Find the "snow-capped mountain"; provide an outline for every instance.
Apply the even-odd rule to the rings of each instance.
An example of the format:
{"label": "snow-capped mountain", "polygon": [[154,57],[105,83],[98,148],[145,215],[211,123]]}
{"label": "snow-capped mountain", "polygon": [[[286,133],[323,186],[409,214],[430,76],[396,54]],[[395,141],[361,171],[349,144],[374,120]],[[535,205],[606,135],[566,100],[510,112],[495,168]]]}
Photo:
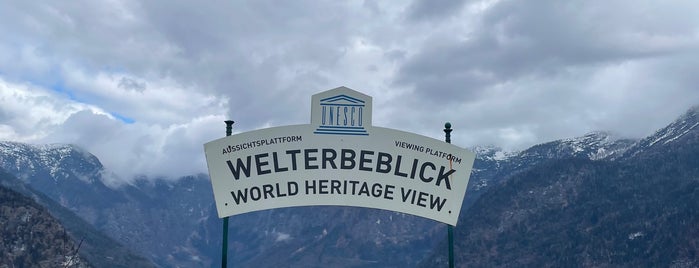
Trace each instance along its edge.
{"label": "snow-capped mountain", "polygon": [[509,159],[516,157],[520,152],[509,152],[495,146],[477,146],[469,149],[476,154],[476,157],[469,182],[468,191],[477,192],[487,187],[491,183],[494,176],[503,169],[506,164],[510,162]]}
{"label": "snow-capped mountain", "polygon": [[[491,186],[466,213],[467,215],[455,229],[455,258],[458,266],[469,267],[699,267],[699,243],[697,243],[699,218],[699,127],[696,107],[666,127],[635,143],[609,141],[596,135],[587,135],[581,138],[557,141],[533,147],[520,154],[520,161],[552,157],[556,160],[536,163],[522,162],[527,168],[512,173],[501,183]],[[436,248],[434,254],[422,263],[420,267],[441,267],[446,265],[446,252]],[[600,148],[610,148],[618,150],[601,158],[595,157]],[[580,157],[560,158],[567,155]]]}
{"label": "snow-capped mountain", "polygon": [[592,132],[583,136],[574,138],[563,139],[536,145],[522,152],[517,156],[522,165],[530,165],[534,162],[549,159],[582,158],[593,160],[597,160],[615,157],[622,154],[635,144],[636,140],[618,138],[607,132]]}
{"label": "snow-capped mountain", "polygon": [[45,194],[60,203],[64,206],[79,213],[85,207],[92,209],[106,207],[113,203],[123,201],[119,193],[105,185],[101,180],[104,169],[98,158],[77,146],[56,144],[46,145],[35,145],[11,142],[0,142],[0,167],[13,174],[33,188]]}
{"label": "snow-capped mountain", "polygon": [[553,160],[576,158],[594,160],[611,159],[622,154],[635,144],[635,140],[619,138],[607,132],[598,131],[589,133],[581,137],[562,139],[533,146],[521,152],[509,152],[494,146],[479,146],[472,149],[476,154],[473,171],[462,207],[462,215],[466,215],[465,211],[485,192],[494,186],[506,180],[510,177],[522,171],[537,165]]}
{"label": "snow-capped mountain", "polygon": [[163,266],[201,266],[207,263],[191,257],[199,254],[189,246],[186,242],[200,219],[208,214],[213,198],[209,181],[205,176],[190,176],[171,181],[159,180],[137,180],[133,185],[123,185],[111,188],[103,183],[102,177],[105,172],[99,160],[93,155],[77,146],[56,144],[52,145],[34,145],[12,142],[0,142],[0,167],[11,173],[32,188],[42,193],[79,216],[100,231]]}
{"label": "snow-capped mountain", "polygon": [[[204,176],[185,178],[171,181],[161,180],[137,180],[134,184],[113,188],[105,186],[101,179],[103,169],[98,159],[76,146],[64,145],[30,145],[3,141],[0,145],[0,165],[14,173],[24,181],[76,213],[100,230],[163,266],[207,266],[218,262],[221,221],[216,215],[209,181]],[[340,238],[347,247],[332,254],[326,252],[324,261],[329,264],[356,254],[358,263],[370,263],[393,251],[395,256],[382,264],[398,266],[415,264],[425,257],[443,234],[444,225],[428,220],[393,212],[344,207],[323,207],[319,208],[292,208],[245,214],[231,220],[231,243],[245,247],[231,247],[233,260],[250,264],[263,262],[272,250],[276,252],[299,252],[292,255],[302,259],[318,254],[328,247],[334,248]],[[479,197],[480,192],[523,165],[518,164],[524,154],[506,152],[497,148],[481,147],[476,149],[477,157],[464,209]],[[536,161],[542,161],[555,154],[544,153]],[[375,247],[370,252],[360,248]]]}
{"label": "snow-capped mountain", "polygon": [[[9,142],[0,142],[0,166],[79,215],[88,222],[112,237],[163,266],[215,266],[220,257],[221,220],[216,216],[210,182],[205,174],[170,180],[144,178],[132,184],[113,188],[105,186],[101,179],[104,169],[97,158],[78,147],[67,145],[31,145]],[[387,211],[345,207],[301,207],[249,213],[232,218],[229,245],[231,261],[243,265],[265,267],[286,263],[334,266],[349,262],[357,265],[394,266],[413,266],[428,255],[445,234],[445,226],[425,219]],[[547,162],[574,159],[601,161],[622,161],[630,155],[644,155],[665,145],[669,146],[697,136],[697,111],[693,109],[677,121],[652,136],[639,141],[618,138],[605,132],[593,132],[577,138],[563,139],[537,145],[520,152],[508,152],[495,147],[474,147],[477,156],[461,214],[462,220],[469,215],[467,211],[485,193],[523,172]]]}
{"label": "snow-capped mountain", "polygon": [[[138,180],[135,184],[112,188],[105,186],[101,179],[103,168],[96,157],[75,146],[67,145],[32,145],[2,141],[0,145],[0,165],[16,174],[26,182],[78,214],[99,229],[164,266],[206,266],[217,263],[219,253],[221,220],[216,216],[209,181],[204,177],[191,177],[174,181],[156,180]],[[349,247],[331,254],[325,253],[327,265],[356,254],[358,263],[370,263],[393,251],[392,262],[381,262],[386,265],[409,265],[420,262],[443,234],[444,225],[420,218],[387,211],[342,207],[323,207],[319,208],[290,208],[241,215],[231,221],[231,243],[246,246],[232,248],[231,256],[238,261],[250,264],[264,262],[272,250],[276,252],[300,252],[293,255],[297,257],[318,254],[328,247],[334,248],[340,238]],[[599,136],[574,139],[546,144],[521,152],[507,152],[495,147],[476,147],[477,157],[466,200],[464,210],[478,198],[482,192],[515,171],[527,167],[523,162],[535,163],[558,157],[572,157],[574,153],[598,151],[613,143]],[[374,247],[373,251],[359,250],[367,247]],[[280,261],[286,257],[279,256]]]}
{"label": "snow-capped mountain", "polygon": [[95,156],[74,145],[55,144],[43,145],[35,145],[12,142],[0,142],[0,153],[3,157],[0,160],[0,166],[9,172],[22,173],[21,179],[26,180],[30,177],[35,176],[48,176],[55,182],[73,178],[77,178],[90,183],[95,181],[99,177],[99,173],[102,168],[101,164]]}
{"label": "snow-capped mountain", "polygon": [[629,150],[625,155],[627,157],[633,157],[644,151],[658,151],[658,153],[662,153],[662,151],[666,151],[668,147],[676,143],[685,143],[698,140],[699,138],[699,106],[695,106],[689,110],[676,120],[667,126],[657,131],[653,134],[641,140],[631,148]]}
{"label": "snow-capped mountain", "polygon": [[610,159],[622,154],[635,144],[635,140],[619,138],[607,132],[601,132],[592,132],[580,137],[563,139],[536,145],[520,152],[508,152],[496,147],[479,147],[473,148],[477,154],[476,162],[474,165],[474,175],[479,175],[473,190],[478,190],[487,184],[491,184],[505,178],[508,174],[512,174],[518,171],[550,160],[574,158],[580,158],[593,160]]}
{"label": "snow-capped mountain", "polygon": [[491,145],[486,146],[476,146],[469,149],[476,154],[479,159],[483,161],[501,161],[517,155],[520,152],[512,151],[506,151],[499,147]]}

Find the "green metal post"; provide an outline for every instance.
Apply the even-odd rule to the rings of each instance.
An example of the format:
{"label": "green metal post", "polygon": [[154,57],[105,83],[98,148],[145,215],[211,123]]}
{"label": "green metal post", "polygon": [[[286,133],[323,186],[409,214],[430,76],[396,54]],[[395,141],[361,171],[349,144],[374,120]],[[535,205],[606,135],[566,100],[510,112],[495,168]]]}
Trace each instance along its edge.
{"label": "green metal post", "polygon": [[454,268],[454,249],[453,227],[452,225],[448,225],[448,241],[449,245],[448,249],[449,255],[449,268]]}
{"label": "green metal post", "polygon": [[[453,232],[453,226],[449,224],[447,225],[448,229],[448,250],[449,268],[454,268],[454,250],[453,243],[454,245]],[[451,143],[451,131],[452,133],[451,124],[447,122],[444,129],[445,135],[445,140],[447,143]]]}
{"label": "green metal post", "polygon": [[229,217],[224,217],[223,220],[223,232],[222,253],[222,268],[226,268],[227,266],[227,257],[228,233]]}
{"label": "green metal post", "polygon": [[[228,235],[229,217],[224,217],[223,220],[223,231],[222,252],[222,268],[226,268],[227,267]],[[224,121],[226,125],[226,136],[231,136],[232,134],[232,126],[235,122],[231,120],[227,120],[225,121]]]}

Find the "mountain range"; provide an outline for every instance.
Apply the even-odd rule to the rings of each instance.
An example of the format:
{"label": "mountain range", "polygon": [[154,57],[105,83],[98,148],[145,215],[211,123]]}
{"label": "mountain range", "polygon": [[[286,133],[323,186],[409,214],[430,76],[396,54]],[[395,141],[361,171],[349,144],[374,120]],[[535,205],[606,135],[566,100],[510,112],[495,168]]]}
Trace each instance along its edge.
{"label": "mountain range", "polygon": [[[456,230],[456,260],[460,267],[699,267],[699,140],[699,113],[696,108],[689,111],[673,123],[650,136],[633,143],[622,142],[623,146],[613,146],[620,150],[601,159],[579,150],[583,154],[555,158],[510,175],[497,186],[482,195],[466,213]],[[437,251],[421,264],[424,268],[445,265],[446,255]],[[571,145],[577,142],[562,141]]]}
{"label": "mountain range", "polygon": [[[650,136],[639,140],[617,138],[607,132],[593,132],[578,138],[564,139],[537,145],[520,152],[507,152],[495,147],[473,147],[477,155],[455,236],[457,267],[518,267],[523,266],[586,267],[653,266],[696,267],[699,256],[697,235],[699,194],[699,109],[693,108],[674,122]],[[130,267],[201,267],[220,266],[222,223],[216,214],[210,183],[204,174],[174,178],[137,178],[133,183],[115,186],[104,183],[109,175],[95,156],[74,145],[34,145],[12,142],[0,142],[0,167],[15,177],[10,184],[28,189],[22,193],[33,197],[42,196],[58,205],[39,202],[55,215],[71,214],[87,225],[114,240],[113,248],[123,248],[120,260],[132,260]],[[446,225],[426,219],[394,212],[362,208],[325,206],[289,208],[249,213],[230,218],[229,262],[241,267],[425,267],[446,266]],[[77,242],[88,235],[76,236],[84,227],[74,224],[65,228]]]}

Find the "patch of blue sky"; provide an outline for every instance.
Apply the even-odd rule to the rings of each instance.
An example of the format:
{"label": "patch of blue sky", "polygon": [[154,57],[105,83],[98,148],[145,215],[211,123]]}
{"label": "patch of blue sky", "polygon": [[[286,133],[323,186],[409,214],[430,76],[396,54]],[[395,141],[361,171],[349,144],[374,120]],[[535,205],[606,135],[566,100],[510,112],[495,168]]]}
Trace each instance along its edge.
{"label": "patch of blue sky", "polygon": [[111,112],[110,113],[111,115],[117,119],[127,124],[132,124],[136,121],[134,119],[117,113]]}
{"label": "patch of blue sky", "polygon": [[[66,87],[61,83],[54,83],[50,88],[54,91],[63,95],[67,97],[71,100],[77,102],[88,104],[90,104],[90,103],[84,100],[77,98],[73,92],[73,91]],[[109,112],[109,114],[118,120],[123,122],[127,124],[132,124],[136,121],[134,119],[115,112]]]}
{"label": "patch of blue sky", "polygon": [[81,101],[77,99],[74,93],[69,89],[64,86],[62,82],[58,82],[51,85],[50,88],[51,89],[56,92],[66,96],[71,100],[74,101],[82,102]]}

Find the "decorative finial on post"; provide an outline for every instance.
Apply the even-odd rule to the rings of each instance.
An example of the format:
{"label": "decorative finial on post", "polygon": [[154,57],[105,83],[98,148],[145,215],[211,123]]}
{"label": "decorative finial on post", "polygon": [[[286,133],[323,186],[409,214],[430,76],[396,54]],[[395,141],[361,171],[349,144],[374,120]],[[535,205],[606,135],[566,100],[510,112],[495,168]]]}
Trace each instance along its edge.
{"label": "decorative finial on post", "polygon": [[452,127],[450,122],[446,122],[444,126],[446,128],[444,129],[445,135],[445,140],[447,143],[451,143],[451,133],[453,129],[450,128]]}
{"label": "decorative finial on post", "polygon": [[234,123],[234,121],[232,120],[228,120],[224,121],[226,124],[226,136],[231,136],[232,134],[232,127]]}

